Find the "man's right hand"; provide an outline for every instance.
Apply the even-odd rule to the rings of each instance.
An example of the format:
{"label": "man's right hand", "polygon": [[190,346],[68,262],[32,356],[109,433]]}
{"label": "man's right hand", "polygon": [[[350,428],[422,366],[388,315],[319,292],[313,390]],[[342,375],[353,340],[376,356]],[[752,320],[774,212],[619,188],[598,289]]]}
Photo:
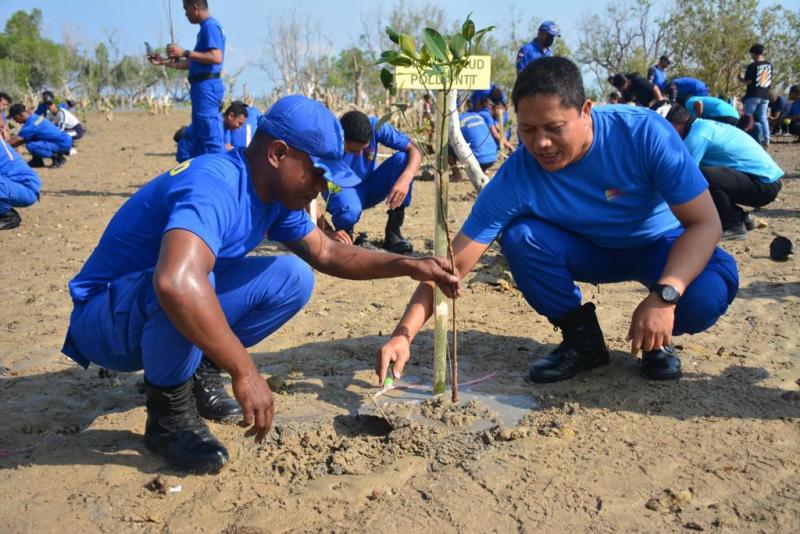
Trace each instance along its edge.
{"label": "man's right hand", "polygon": [[159,54],[154,54],[146,56],[148,60],[151,64],[158,65],[163,65],[170,61],[164,58]]}
{"label": "man's right hand", "polygon": [[244,419],[239,423],[241,427],[249,429],[245,432],[246,437],[254,436],[255,442],[261,442],[270,430],[274,413],[274,403],[272,393],[265,379],[254,368],[251,372],[237,376],[232,376],[232,384],[235,397],[242,409]]}
{"label": "man's right hand", "polygon": [[383,385],[387,375],[390,364],[394,364],[393,369],[393,378],[398,380],[401,376],[405,366],[410,357],[410,343],[408,338],[402,335],[395,335],[379,350],[376,356],[376,360],[375,371],[379,378],[379,386]]}

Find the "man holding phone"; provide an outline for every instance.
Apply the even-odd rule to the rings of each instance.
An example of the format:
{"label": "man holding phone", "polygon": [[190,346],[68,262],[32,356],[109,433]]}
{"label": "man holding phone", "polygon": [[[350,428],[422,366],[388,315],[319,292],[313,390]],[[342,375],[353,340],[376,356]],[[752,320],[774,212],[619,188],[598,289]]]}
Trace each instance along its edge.
{"label": "man holding phone", "polygon": [[167,59],[148,50],[148,59],[151,63],[181,70],[189,70],[190,93],[192,105],[192,123],[194,135],[194,156],[210,153],[221,153],[225,151],[223,129],[219,113],[224,96],[224,85],[221,78],[225,46],[225,35],[219,22],[210,15],[207,0],[184,0],[183,5],[186,16],[190,23],[201,25],[194,50],[185,49],[173,43],[167,45]]}

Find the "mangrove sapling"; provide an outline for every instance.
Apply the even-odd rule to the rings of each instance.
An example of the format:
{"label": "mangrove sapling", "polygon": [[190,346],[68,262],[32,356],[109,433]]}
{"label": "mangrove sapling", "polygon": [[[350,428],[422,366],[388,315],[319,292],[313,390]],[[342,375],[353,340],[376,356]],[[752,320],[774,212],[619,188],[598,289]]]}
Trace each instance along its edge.
{"label": "mangrove sapling", "polygon": [[[455,83],[463,69],[468,66],[470,56],[493,26],[476,31],[475,25],[469,16],[462,25],[461,31],[447,37],[431,27],[423,30],[423,45],[418,49],[413,36],[399,33],[390,27],[385,28],[387,35],[396,46],[396,50],[383,50],[378,64],[387,64],[397,67],[414,67],[422,80],[439,80],[435,87],[426,86],[426,90],[437,89],[434,110],[438,118],[435,138],[437,146],[435,168],[436,211],[434,241],[434,254],[446,255],[455,268],[455,264],[447,218],[447,193],[448,181],[443,177],[449,166],[446,147],[448,138],[450,117],[447,101],[454,89]],[[447,353],[447,329],[448,307],[445,296],[436,288],[434,294],[435,325],[434,344],[434,394],[442,394],[445,388]],[[458,400],[457,349],[457,336],[455,299],[453,299],[452,327],[453,345],[450,361],[451,365],[452,397],[454,402]],[[381,82],[393,97],[397,92],[395,74],[387,68],[383,68],[380,74]],[[378,121],[378,128],[390,119],[395,112],[405,112],[405,105],[396,105],[398,110],[386,114]]]}

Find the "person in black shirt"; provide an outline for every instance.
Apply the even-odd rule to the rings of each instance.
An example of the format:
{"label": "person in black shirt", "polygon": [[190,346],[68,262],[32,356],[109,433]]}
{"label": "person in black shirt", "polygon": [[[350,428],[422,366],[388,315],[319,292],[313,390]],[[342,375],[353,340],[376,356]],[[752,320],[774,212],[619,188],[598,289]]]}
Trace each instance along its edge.
{"label": "person in black shirt", "polygon": [[757,126],[753,130],[754,137],[765,147],[769,146],[770,140],[770,135],[768,115],[769,95],[773,77],[773,65],[765,59],[765,50],[763,44],[754,44],[749,51],[753,61],[747,68],[744,75],[740,80],[748,85],[743,101],[745,114],[753,115]]}
{"label": "person in black shirt", "polygon": [[632,73],[627,74],[619,74],[609,77],[608,81],[621,92],[621,103],[635,102],[639,106],[647,107],[651,104],[659,101],[663,98],[659,87],[638,74]]}

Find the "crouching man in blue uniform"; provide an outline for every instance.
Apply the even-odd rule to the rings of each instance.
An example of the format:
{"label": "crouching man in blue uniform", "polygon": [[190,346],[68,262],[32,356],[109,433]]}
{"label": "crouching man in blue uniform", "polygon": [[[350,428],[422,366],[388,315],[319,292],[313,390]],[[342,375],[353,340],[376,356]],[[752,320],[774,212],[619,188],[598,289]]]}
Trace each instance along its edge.
{"label": "crouching man in blue uniform", "polygon": [[[404,276],[436,282],[446,293],[458,295],[460,284],[446,261],[437,257],[411,258],[371,251],[327,239],[302,209],[326,187],[329,179],[343,186],[354,186],[358,179],[351,174],[337,175],[343,154],[343,135],[336,117],[323,105],[301,96],[289,96],[278,101],[259,121],[258,132],[248,148],[191,159],[152,180],[128,200],[112,218],[93,253],[69,286],[74,305],[63,352],[86,368],[90,362],[116,371],[144,370],[147,401],[146,445],[179,469],[214,473],[226,463],[229,453],[209,431],[200,416],[215,419],[241,418],[241,424],[259,442],[270,429],[274,409],[270,389],[245,349],[275,332],[307,303],[313,288],[312,267],[329,275],[356,280]],[[297,256],[247,256],[265,237],[285,243]],[[227,396],[219,381],[219,367],[231,373],[235,402]]]}
{"label": "crouching man in blue uniform", "polygon": [[[387,122],[377,129],[378,118],[358,111],[351,111],[344,114],[340,119],[345,138],[345,163],[362,181],[354,187],[341,188],[333,186],[326,192],[327,210],[331,213],[333,225],[337,231],[343,230],[352,238],[354,226],[360,218],[363,209],[371,208],[385,200],[388,209],[383,247],[392,252],[409,255],[413,250],[412,244],[402,236],[401,230],[405,217],[405,209],[410,205],[413,179],[419,170],[421,162],[421,152],[409,138]],[[398,151],[380,165],[376,166],[379,144]]]}
{"label": "crouching man in blue uniform", "polygon": [[[609,363],[609,355],[592,302],[583,303],[576,280],[596,284],[637,281],[650,291],[633,312],[628,332],[633,354],[643,350],[642,371],[650,379],[677,379],[681,373],[680,359],[670,343],[674,335],[699,333],[711,327],[726,310],[739,288],[734,258],[715,246],[723,232],[706,182],[680,138],[667,121],[651,111],[627,106],[603,106],[595,109],[586,96],[578,67],[566,58],[540,58],[527,67],[517,79],[512,95],[524,148],[515,151],[481,193],[453,244],[458,275],[467,275],[491,243],[498,238],[517,285],[530,305],[561,330],[564,339],[558,348],[532,365],[528,376],[538,383],[565,380],[580,372]],[[423,283],[417,290],[395,331],[379,353],[375,368],[382,380],[393,361],[395,374],[400,374],[410,355],[410,342],[433,311],[433,287]]]}
{"label": "crouching man in blue uniform", "polygon": [[11,137],[8,142],[13,148],[24,144],[32,157],[29,162],[30,166],[36,168],[45,166],[44,159],[49,157],[52,162],[52,167],[57,168],[67,162],[66,157],[73,145],[73,140],[69,135],[47,120],[45,116],[33,114],[21,104],[13,104],[9,110],[9,117],[22,126],[15,137]]}
{"label": "crouching man in blue uniform", "polygon": [[0,137],[0,230],[8,230],[18,227],[21,222],[21,217],[14,207],[27,207],[38,201],[41,182],[38,176],[26,163],[13,148],[12,148]]}

